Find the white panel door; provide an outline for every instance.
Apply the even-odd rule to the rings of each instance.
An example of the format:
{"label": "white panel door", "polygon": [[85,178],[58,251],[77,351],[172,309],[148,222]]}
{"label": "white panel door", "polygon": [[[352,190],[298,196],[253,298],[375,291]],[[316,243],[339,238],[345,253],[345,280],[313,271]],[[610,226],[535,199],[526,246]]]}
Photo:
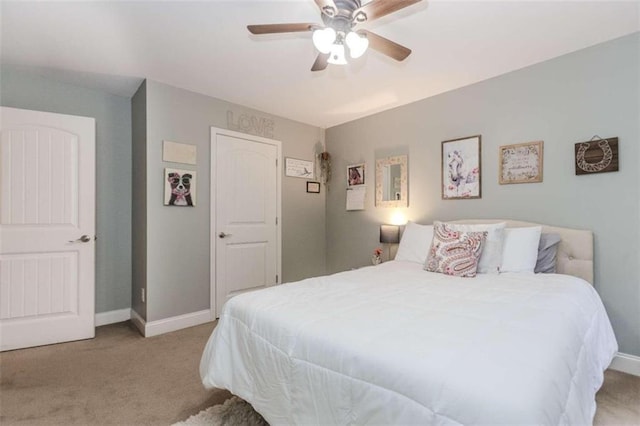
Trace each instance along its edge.
{"label": "white panel door", "polygon": [[264,288],[275,284],[279,281],[280,267],[280,234],[278,220],[280,205],[279,199],[280,165],[278,161],[280,146],[279,142],[234,132],[212,129],[213,146],[212,151],[213,179],[212,212],[216,213],[212,224],[212,251],[215,279],[215,304],[217,317],[221,312],[221,308],[228,298],[242,292]]}
{"label": "white panel door", "polygon": [[94,337],[95,163],[95,119],[2,107],[0,115],[0,350],[8,350]]}

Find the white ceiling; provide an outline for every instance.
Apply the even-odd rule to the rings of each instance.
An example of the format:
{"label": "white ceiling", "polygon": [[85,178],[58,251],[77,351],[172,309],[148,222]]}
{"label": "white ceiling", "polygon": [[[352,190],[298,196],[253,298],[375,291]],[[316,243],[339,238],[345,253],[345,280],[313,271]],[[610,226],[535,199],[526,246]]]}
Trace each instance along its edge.
{"label": "white ceiling", "polygon": [[34,69],[60,79],[126,96],[133,95],[142,78],[147,78],[321,127],[329,127],[470,84],[640,30],[640,1],[439,1],[427,0],[368,24],[364,27],[412,49],[414,53],[400,64],[372,50],[347,66],[330,65],[326,71],[312,73],[310,69],[316,55],[309,34],[251,36],[246,29],[247,24],[291,22],[321,22],[318,9],[312,0],[280,1],[137,1],[31,2],[2,0],[0,62],[21,68]]}

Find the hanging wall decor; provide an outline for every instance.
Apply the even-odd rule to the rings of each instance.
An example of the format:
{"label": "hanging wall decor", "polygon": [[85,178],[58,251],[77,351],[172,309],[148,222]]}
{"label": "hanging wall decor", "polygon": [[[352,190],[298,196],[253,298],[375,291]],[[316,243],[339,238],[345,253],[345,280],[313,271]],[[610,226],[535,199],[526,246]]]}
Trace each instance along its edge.
{"label": "hanging wall decor", "polygon": [[347,168],[347,186],[350,187],[365,184],[365,163],[361,163],[359,164],[349,165]]}
{"label": "hanging wall decor", "polygon": [[227,126],[229,130],[239,131],[239,132],[252,134],[269,138],[273,138],[274,134],[275,124],[274,120],[263,117],[261,117],[251,114],[239,114],[234,117],[234,112],[229,110],[227,113]]}
{"label": "hanging wall decor", "polygon": [[442,199],[446,200],[457,199],[466,199],[481,198],[481,136],[477,135],[463,138],[445,141],[442,142],[442,161],[441,165],[442,187]]}
{"label": "hanging wall decor", "polygon": [[164,205],[173,206],[196,206],[196,172],[191,170],[185,170],[165,168],[165,178]]}
{"label": "hanging wall decor", "polygon": [[603,139],[596,135],[590,141],[577,143],[575,145],[575,174],[580,175],[619,171],[618,160],[618,137]]}
{"label": "hanging wall decor", "polygon": [[318,155],[320,166],[320,179],[322,183],[324,183],[328,190],[329,183],[331,176],[331,157],[329,153],[325,151],[319,154]]}
{"label": "hanging wall decor", "polygon": [[192,144],[187,144],[169,141],[170,140],[163,140],[163,161],[195,165],[197,158],[197,146]]}
{"label": "hanging wall decor", "polygon": [[308,181],[306,183],[306,192],[309,193],[320,193],[320,182]]}
{"label": "hanging wall decor", "polygon": [[542,182],[543,178],[543,141],[537,141],[518,144],[502,146],[499,149],[499,184],[529,183]]}
{"label": "hanging wall decor", "polygon": [[298,159],[287,157],[285,160],[285,175],[289,177],[293,177],[309,179],[314,179],[314,162],[305,160]]}

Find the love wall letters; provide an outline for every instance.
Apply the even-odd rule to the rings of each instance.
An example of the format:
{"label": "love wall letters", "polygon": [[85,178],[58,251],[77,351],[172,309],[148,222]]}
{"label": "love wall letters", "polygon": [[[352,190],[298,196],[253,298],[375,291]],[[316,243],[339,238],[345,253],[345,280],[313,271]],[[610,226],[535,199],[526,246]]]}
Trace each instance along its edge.
{"label": "love wall letters", "polygon": [[232,111],[227,111],[227,125],[229,129],[242,132],[270,138],[273,138],[275,124],[274,120],[249,114],[241,114],[236,117]]}

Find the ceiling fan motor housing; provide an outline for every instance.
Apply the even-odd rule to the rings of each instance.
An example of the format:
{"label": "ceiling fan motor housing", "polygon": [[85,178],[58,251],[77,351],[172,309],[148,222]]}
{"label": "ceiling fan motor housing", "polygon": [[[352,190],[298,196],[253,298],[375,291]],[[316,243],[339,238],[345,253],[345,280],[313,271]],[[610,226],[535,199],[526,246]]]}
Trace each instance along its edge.
{"label": "ceiling fan motor housing", "polygon": [[333,0],[338,9],[337,13],[332,17],[322,13],[322,19],[326,26],[333,28],[337,33],[343,33],[343,36],[348,33],[355,24],[353,20],[353,11],[360,8],[361,4],[360,0]]}

